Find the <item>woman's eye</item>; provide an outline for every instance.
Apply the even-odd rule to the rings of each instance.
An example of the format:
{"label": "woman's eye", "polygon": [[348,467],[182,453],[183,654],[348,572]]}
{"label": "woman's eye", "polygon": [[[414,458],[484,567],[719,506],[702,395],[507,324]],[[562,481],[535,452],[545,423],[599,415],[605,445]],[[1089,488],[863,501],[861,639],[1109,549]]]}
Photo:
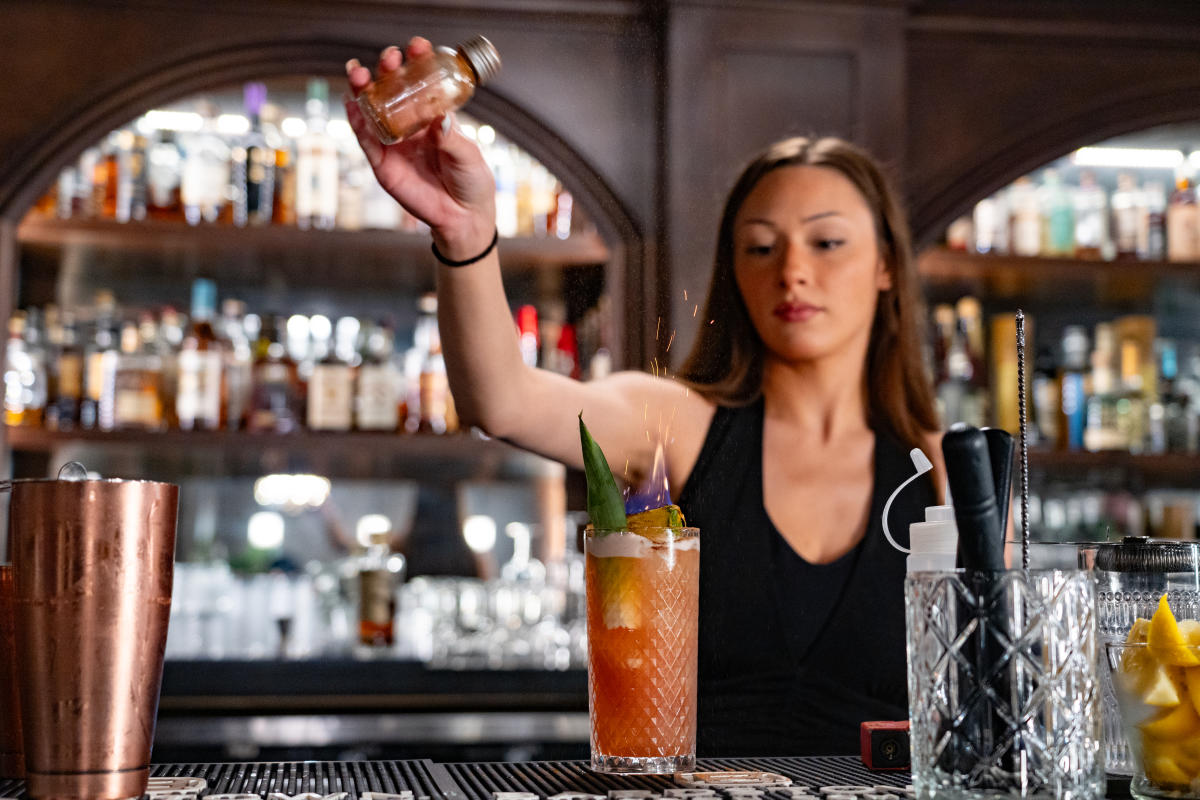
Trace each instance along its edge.
{"label": "woman's eye", "polygon": [[818,250],[832,250],[836,249],[844,244],[844,240],[832,238],[824,238],[816,240],[815,244]]}
{"label": "woman's eye", "polygon": [[773,249],[773,246],[768,244],[747,244],[744,251],[747,255],[756,256],[765,256],[770,255]]}

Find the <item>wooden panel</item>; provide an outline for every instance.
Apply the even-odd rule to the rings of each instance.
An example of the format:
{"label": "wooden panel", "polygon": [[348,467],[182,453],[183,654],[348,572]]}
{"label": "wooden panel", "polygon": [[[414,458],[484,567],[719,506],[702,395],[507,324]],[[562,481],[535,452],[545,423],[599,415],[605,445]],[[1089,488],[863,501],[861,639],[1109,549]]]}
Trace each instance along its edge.
{"label": "wooden panel", "polygon": [[[709,3],[673,3],[668,24],[668,211],[666,222],[670,284],[659,287],[667,299],[659,312],[676,335],[667,362],[676,365],[686,356],[701,320],[696,308],[703,305],[709,279],[720,211],[727,191],[747,160],[769,143],[794,134],[840,135],[860,142],[887,161],[896,162],[903,153],[903,72],[895,67],[902,57],[903,9],[875,4],[814,5],[759,3],[732,9]],[[669,339],[666,334],[658,342],[660,355]],[[645,322],[653,336],[656,318]]]}
{"label": "wooden panel", "polygon": [[[15,302],[14,297],[16,282],[18,258],[18,243],[16,225],[0,217],[0,330],[7,332],[9,316]],[[7,543],[7,502],[0,506],[0,562],[9,562]],[[7,479],[12,477],[12,466],[9,459],[0,459],[0,478]],[[0,426],[0,452],[8,446],[7,428]]]}
{"label": "wooden panel", "polygon": [[[853,97],[857,60],[852,52],[811,53],[801,49],[793,52],[777,50],[757,51],[740,49],[730,52],[725,58],[720,98],[722,113],[713,123],[723,128],[721,162],[740,164],[749,153],[757,152],[784,136],[818,136],[824,133],[854,136],[859,121],[849,104],[827,102],[829,97]],[[766,80],[767,76],[803,76],[803,80]]]}

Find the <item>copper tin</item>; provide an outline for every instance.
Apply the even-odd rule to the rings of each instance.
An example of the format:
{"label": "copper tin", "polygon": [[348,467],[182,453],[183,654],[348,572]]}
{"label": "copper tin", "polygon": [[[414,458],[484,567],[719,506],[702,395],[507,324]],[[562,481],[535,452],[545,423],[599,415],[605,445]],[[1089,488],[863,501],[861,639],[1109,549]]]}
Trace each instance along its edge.
{"label": "copper tin", "polygon": [[9,528],[15,578],[17,666],[20,681],[27,793],[40,800],[63,798],[106,800],[141,796],[146,789],[160,688],[172,589],[178,486],[165,483],[111,480],[81,481],[14,481]]}
{"label": "copper tin", "polygon": [[19,699],[19,685],[16,675],[15,640],[15,611],[13,573],[11,565],[0,564],[0,778],[20,778],[24,776],[24,757]]}

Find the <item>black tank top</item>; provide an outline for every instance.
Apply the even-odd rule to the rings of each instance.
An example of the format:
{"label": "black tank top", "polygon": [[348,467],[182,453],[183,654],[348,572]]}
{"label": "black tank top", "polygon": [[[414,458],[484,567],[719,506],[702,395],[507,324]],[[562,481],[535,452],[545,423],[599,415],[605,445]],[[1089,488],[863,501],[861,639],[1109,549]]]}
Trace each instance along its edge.
{"label": "black tank top", "polygon": [[[823,755],[859,752],[859,723],[865,720],[903,720],[908,717],[903,602],[904,555],[887,544],[880,519],[885,498],[914,471],[905,444],[876,431],[872,503],[866,535],[852,551],[831,564],[813,565],[799,557],[776,530],[764,508],[762,476],[763,400],[746,407],[717,409],[697,461],[678,501],[690,524],[701,529],[699,661],[698,752],[700,756],[770,756]],[[923,518],[923,508],[936,502],[932,481],[926,475],[902,492],[891,508],[889,523],[896,540],[907,546],[907,524]]]}

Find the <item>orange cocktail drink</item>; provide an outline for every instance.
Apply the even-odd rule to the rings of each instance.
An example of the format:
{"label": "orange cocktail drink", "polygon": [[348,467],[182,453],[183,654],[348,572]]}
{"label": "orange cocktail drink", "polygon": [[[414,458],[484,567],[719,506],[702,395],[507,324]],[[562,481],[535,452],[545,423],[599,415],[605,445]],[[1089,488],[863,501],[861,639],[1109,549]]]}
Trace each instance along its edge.
{"label": "orange cocktail drink", "polygon": [[699,531],[695,528],[640,527],[635,530],[597,531],[589,529],[585,541],[591,747],[591,768],[608,772],[669,773],[694,769],[696,736]]}

